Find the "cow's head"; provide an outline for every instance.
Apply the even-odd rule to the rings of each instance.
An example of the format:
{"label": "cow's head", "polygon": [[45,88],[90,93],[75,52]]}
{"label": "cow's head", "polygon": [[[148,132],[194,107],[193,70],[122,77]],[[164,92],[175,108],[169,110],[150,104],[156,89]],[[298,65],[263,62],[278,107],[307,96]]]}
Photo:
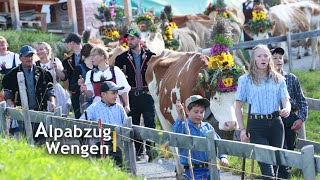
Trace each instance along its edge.
{"label": "cow's head", "polygon": [[164,41],[162,36],[161,33],[157,32],[156,32],[144,31],[146,32],[141,32],[141,42],[144,47],[148,49],[152,52],[156,54],[157,55],[159,55],[164,51],[165,47]]}
{"label": "cow's head", "polygon": [[259,33],[255,34],[252,31],[248,24],[245,24],[243,27],[243,28],[246,33],[247,34],[252,38],[254,39],[252,40],[258,40],[265,39],[269,38],[269,32],[273,31],[272,30],[271,28],[266,31],[260,30]]}

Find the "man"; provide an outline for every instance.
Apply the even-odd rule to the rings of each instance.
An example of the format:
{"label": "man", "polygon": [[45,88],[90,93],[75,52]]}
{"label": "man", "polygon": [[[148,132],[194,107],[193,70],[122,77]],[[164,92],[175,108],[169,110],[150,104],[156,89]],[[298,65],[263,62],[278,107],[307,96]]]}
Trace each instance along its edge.
{"label": "man", "polygon": [[[112,124],[122,126],[126,121],[127,116],[125,111],[122,105],[115,102],[118,96],[118,90],[121,90],[125,88],[122,86],[117,86],[114,82],[110,81],[104,81],[100,87],[101,99],[101,101],[99,101],[90,105],[86,111],[86,114],[84,114],[79,118],[82,119],[86,119],[90,121],[94,121],[97,122],[100,118],[102,123]],[[117,148],[117,151],[114,153],[110,151],[107,153],[110,155],[114,158],[118,166],[122,164],[122,156],[120,148]],[[100,145],[100,141],[97,139],[90,139],[89,142],[90,145],[94,144],[99,145]],[[104,143],[107,145],[113,145],[111,140],[107,142]],[[111,149],[113,148],[109,148],[109,150]]]}
{"label": "man", "polygon": [[[283,61],[283,56],[285,52],[282,48],[278,47],[270,51],[271,52],[274,65],[278,72],[282,74],[285,78],[287,87],[290,97],[290,101],[292,108],[290,115],[286,118],[282,118],[284,125],[285,132],[284,149],[293,150],[295,149],[297,138],[297,133],[303,124],[306,120],[308,112],[308,105],[305,98],[298,79],[294,74],[285,72],[283,69],[284,59]],[[290,175],[291,167],[280,166],[278,172],[278,178],[290,179]]]}
{"label": "man", "polygon": [[[64,73],[65,77],[61,80],[66,81],[68,80],[68,84],[76,84],[79,78],[78,76],[76,80],[72,75],[75,71],[75,67],[81,63],[81,55],[80,53],[82,48],[80,35],[76,33],[70,33],[63,41],[63,42],[68,44],[67,45],[69,51],[73,51],[73,54],[69,57],[68,57],[62,62],[64,69]],[[80,118],[81,115],[80,110],[79,98],[80,94],[80,89],[78,88],[75,89],[71,88],[73,86],[67,86],[69,87],[69,91],[71,94],[71,100],[74,113],[76,119]]]}
{"label": "man", "polygon": [[[35,54],[35,50],[29,45],[23,45],[20,50],[20,58],[21,64],[13,69],[8,73],[4,77],[2,83],[4,89],[4,93],[5,99],[7,103],[10,107],[21,106],[21,101],[19,91],[19,87],[17,77],[17,72],[22,72],[24,73],[27,92],[29,109],[40,111],[46,111],[48,106],[50,111],[53,112],[55,107],[55,99],[53,87],[53,79],[50,73],[44,69],[40,67],[35,66],[33,60],[33,55]],[[19,127],[22,129],[16,128],[11,129],[12,133],[23,129],[24,125],[23,122],[19,122]],[[36,130],[39,123],[33,123],[34,134]],[[46,104],[48,100],[49,104]],[[34,141],[37,141],[36,137]]]}
{"label": "man", "polygon": [[[129,50],[123,53],[116,57],[115,64],[117,66],[124,71],[127,77],[128,82],[131,87],[131,91],[129,93],[129,99],[131,112],[129,114],[132,118],[134,125],[140,125],[140,119],[142,113],[144,121],[145,126],[151,128],[155,128],[155,124],[154,120],[155,114],[154,106],[154,102],[149,92],[147,84],[145,80],[145,73],[147,68],[147,64],[151,57],[154,53],[141,47],[140,42],[141,41],[140,32],[135,29],[130,29],[124,36],[128,41]],[[139,157],[142,153],[142,144],[135,142],[136,152]],[[149,153],[150,148],[151,147],[147,146],[147,152]]]}

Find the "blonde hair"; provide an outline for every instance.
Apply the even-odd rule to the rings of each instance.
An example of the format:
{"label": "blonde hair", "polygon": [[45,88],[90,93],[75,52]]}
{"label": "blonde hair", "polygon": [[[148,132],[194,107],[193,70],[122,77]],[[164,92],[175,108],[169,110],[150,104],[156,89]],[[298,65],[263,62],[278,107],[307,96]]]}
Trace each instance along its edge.
{"label": "blonde hair", "polygon": [[37,46],[42,45],[43,45],[48,52],[48,57],[51,58],[52,53],[52,49],[50,45],[48,43],[44,42],[39,42],[38,41]]}
{"label": "blonde hair", "polygon": [[270,73],[272,77],[275,82],[278,83],[280,82],[281,75],[277,72],[274,66],[273,60],[272,59],[271,54],[267,46],[262,44],[258,44],[260,45],[256,45],[252,50],[252,55],[250,61],[249,74],[252,79],[254,83],[254,84],[258,85],[260,84],[259,80],[260,78],[260,74],[259,74],[255,59],[256,50],[259,49],[265,49],[267,53],[268,57],[268,62],[267,73],[269,77]]}
{"label": "blonde hair", "polygon": [[104,56],[104,59],[105,63],[109,64],[109,55],[105,48],[106,47],[103,47],[99,45],[95,47],[91,50],[90,55],[91,56],[99,55]]}
{"label": "blonde hair", "polygon": [[8,47],[8,44],[6,38],[5,38],[2,36],[0,36],[0,42],[4,42]]}

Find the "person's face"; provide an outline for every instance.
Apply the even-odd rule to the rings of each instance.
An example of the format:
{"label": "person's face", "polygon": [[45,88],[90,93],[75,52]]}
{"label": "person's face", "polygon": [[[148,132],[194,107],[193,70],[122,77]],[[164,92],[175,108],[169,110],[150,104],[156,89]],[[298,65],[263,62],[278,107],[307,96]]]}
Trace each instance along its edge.
{"label": "person's face", "polygon": [[267,70],[269,62],[269,51],[263,48],[257,48],[255,51],[254,59],[256,63],[258,69],[263,70]]}
{"label": "person's face", "polygon": [[201,106],[193,106],[195,107],[191,107],[193,108],[189,110],[187,108],[186,112],[188,116],[192,123],[193,122],[195,124],[200,124],[201,122],[204,118],[204,116],[205,108]]}
{"label": "person's face", "polygon": [[107,104],[114,104],[116,101],[118,93],[118,91],[105,91],[107,92],[102,92],[101,95],[102,101]]}
{"label": "person's face", "polygon": [[38,55],[40,59],[46,58],[47,57],[49,53],[45,46],[43,44],[39,44],[36,49],[37,55]]}
{"label": "person's face", "polygon": [[105,63],[105,59],[104,61],[105,57],[103,55],[97,54],[95,55],[94,55],[91,57],[92,61],[92,65],[95,66],[97,66],[102,63]]}
{"label": "person's face", "polygon": [[0,55],[5,55],[5,54],[7,51],[7,44],[6,43],[2,41],[1,43],[0,41]]}
{"label": "person's face", "polygon": [[20,59],[23,67],[27,68],[31,68],[33,65],[33,53],[31,53],[26,56],[21,56]]}
{"label": "person's face", "polygon": [[130,34],[127,38],[128,42],[128,45],[130,49],[134,49],[138,47],[140,42],[140,39],[135,36],[132,36]]}
{"label": "person's face", "polygon": [[283,59],[283,55],[276,53],[272,55],[272,57],[274,65],[277,70],[281,70],[283,67],[283,63],[284,63]]}
{"label": "person's face", "polygon": [[69,51],[73,50],[73,46],[74,42],[70,41],[72,42],[68,42],[67,45],[68,51]]}

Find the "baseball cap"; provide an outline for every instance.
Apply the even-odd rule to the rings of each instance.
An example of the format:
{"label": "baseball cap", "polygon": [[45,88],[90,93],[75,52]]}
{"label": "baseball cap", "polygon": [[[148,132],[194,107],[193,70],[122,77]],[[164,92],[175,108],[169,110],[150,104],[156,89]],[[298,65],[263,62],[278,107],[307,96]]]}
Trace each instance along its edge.
{"label": "baseball cap", "polygon": [[123,36],[126,38],[129,36],[127,35],[135,36],[139,38],[140,36],[140,32],[138,30],[134,29],[129,29],[131,30],[128,30],[126,34]]}
{"label": "baseball cap", "polygon": [[29,55],[30,53],[35,54],[35,49],[28,45],[25,45],[21,47],[20,50],[20,56],[24,56],[22,57]]}
{"label": "baseball cap", "polygon": [[114,82],[110,81],[105,81],[105,83],[104,81],[100,87],[100,92],[111,91],[115,91],[124,89],[124,86],[117,86]]}
{"label": "baseball cap", "polygon": [[208,107],[210,104],[209,100],[205,98],[201,97],[203,96],[197,95],[193,95],[189,97],[185,102],[185,106],[187,107],[192,103],[198,101],[202,101],[205,105],[205,107]]}
{"label": "baseball cap", "polygon": [[276,53],[279,54],[283,55],[285,52],[283,48],[279,47],[276,48],[271,50],[270,51],[272,55]]}
{"label": "baseball cap", "polygon": [[66,38],[62,40],[62,42],[67,43],[72,42],[72,41],[78,44],[82,43],[81,42],[81,36],[77,33],[69,33],[67,37]]}

